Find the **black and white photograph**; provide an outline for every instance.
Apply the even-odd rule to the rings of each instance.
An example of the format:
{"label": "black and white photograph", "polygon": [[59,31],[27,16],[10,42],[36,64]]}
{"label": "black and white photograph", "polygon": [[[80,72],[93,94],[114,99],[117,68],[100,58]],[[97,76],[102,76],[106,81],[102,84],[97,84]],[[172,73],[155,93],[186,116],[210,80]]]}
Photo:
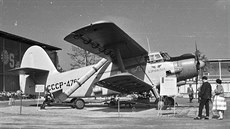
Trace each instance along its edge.
{"label": "black and white photograph", "polygon": [[230,0],[0,0],[0,129],[126,129],[229,129],[230,125],[230,16]]}

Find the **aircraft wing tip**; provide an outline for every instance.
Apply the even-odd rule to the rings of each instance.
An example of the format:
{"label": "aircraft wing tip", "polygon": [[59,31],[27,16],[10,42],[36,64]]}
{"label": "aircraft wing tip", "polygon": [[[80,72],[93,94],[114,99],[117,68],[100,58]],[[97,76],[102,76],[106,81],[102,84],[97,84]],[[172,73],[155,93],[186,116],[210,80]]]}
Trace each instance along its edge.
{"label": "aircraft wing tip", "polygon": [[106,23],[112,23],[108,21],[100,20],[102,21],[97,21],[90,24],[91,25],[99,24]]}
{"label": "aircraft wing tip", "polygon": [[114,24],[114,23],[109,21],[101,20],[102,21],[97,21],[90,24],[82,28],[75,31],[64,37],[64,40],[68,42],[70,42],[67,40],[78,32],[80,31],[78,30],[81,30],[87,27],[88,27],[101,24],[112,24],[110,23]]}

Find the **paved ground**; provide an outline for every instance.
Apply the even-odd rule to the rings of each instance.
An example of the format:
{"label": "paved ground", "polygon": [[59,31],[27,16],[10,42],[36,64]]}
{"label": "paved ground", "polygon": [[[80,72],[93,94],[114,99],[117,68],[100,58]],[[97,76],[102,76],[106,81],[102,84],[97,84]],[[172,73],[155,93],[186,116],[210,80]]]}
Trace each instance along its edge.
{"label": "paved ground", "polygon": [[[225,120],[210,119],[212,120],[193,120],[197,113],[197,106],[198,104],[195,100],[194,103],[187,103],[188,99],[181,98],[177,98],[178,105],[175,109],[161,111],[157,110],[154,106],[148,107],[140,105],[137,105],[135,109],[121,107],[120,111],[119,113],[117,108],[109,108],[101,104],[89,104],[82,110],[73,109],[65,106],[59,107],[54,106],[45,108],[47,110],[39,110],[36,100],[23,100],[22,106],[20,115],[20,101],[16,101],[15,106],[9,106],[7,102],[0,102],[0,128],[30,129],[37,128],[88,128],[95,128],[106,129],[108,128],[117,129],[115,128],[130,129],[148,128],[157,129],[212,129],[216,128],[221,129],[230,129],[230,113],[229,109],[225,113]],[[230,99],[227,99],[228,103],[228,109],[230,108]]]}

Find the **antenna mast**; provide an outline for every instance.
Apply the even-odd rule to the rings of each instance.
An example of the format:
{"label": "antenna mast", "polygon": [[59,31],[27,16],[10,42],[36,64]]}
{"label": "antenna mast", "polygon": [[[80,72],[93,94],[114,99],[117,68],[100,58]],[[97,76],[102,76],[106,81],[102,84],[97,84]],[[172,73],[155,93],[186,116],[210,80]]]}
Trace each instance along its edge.
{"label": "antenna mast", "polygon": [[146,36],[148,46],[148,50],[150,54],[151,52],[151,50],[148,37]]}

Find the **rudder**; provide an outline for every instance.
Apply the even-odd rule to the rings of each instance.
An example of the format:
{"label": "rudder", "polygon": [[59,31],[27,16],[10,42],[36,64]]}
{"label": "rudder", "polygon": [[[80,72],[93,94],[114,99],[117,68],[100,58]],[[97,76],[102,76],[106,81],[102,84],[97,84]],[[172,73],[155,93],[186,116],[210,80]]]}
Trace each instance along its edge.
{"label": "rudder", "polygon": [[57,72],[57,70],[54,65],[50,58],[43,48],[42,48],[38,46],[30,46],[32,47],[28,48],[23,57],[22,60],[20,68],[27,68],[40,69],[49,71],[50,73]]}
{"label": "rudder", "polygon": [[14,71],[20,74],[20,88],[23,92],[25,94],[35,95],[35,86],[36,84],[40,84],[45,85],[48,77],[50,74],[59,73],[55,67],[53,63],[48,55],[44,49],[38,46],[31,46],[31,47],[27,49],[27,50],[24,54],[21,63],[20,68],[18,68],[14,69]]}

